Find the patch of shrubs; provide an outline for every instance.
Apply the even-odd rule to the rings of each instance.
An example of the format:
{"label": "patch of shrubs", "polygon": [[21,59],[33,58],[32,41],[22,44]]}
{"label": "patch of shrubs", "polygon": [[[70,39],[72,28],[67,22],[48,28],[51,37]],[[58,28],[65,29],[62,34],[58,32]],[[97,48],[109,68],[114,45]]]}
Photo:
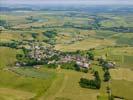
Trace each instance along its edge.
{"label": "patch of shrubs", "polygon": [[5,20],[1,20],[0,18],[0,26],[2,26],[7,29],[9,29],[11,25]]}
{"label": "patch of shrubs", "polygon": [[88,73],[89,69],[87,68],[80,68],[80,71],[86,73]]}
{"label": "patch of shrubs", "polygon": [[45,67],[49,68],[53,68],[54,69],[58,67],[58,65],[54,63],[52,64],[44,64]]}
{"label": "patch of shrubs", "polygon": [[56,44],[56,40],[55,37],[57,34],[56,30],[51,30],[49,31],[43,32],[43,35],[47,37],[49,39],[47,39],[43,41],[51,45],[55,45]]}
{"label": "patch of shrubs", "polygon": [[77,70],[77,71],[79,70],[75,68],[75,62],[71,62],[67,63],[63,63],[61,64],[61,68],[66,69]]}
{"label": "patch of shrubs", "polygon": [[105,70],[104,76],[104,80],[105,82],[109,81],[111,77],[109,71],[110,70]]}
{"label": "patch of shrubs", "polygon": [[101,79],[100,79],[98,71],[97,70],[94,74],[95,78],[94,80],[90,80],[85,78],[81,78],[79,83],[81,87],[85,88],[96,89],[100,89],[101,85]]}
{"label": "patch of shrubs", "polygon": [[17,48],[18,44],[14,42],[10,42],[12,43],[0,43],[0,46],[3,46],[13,48]]}
{"label": "patch of shrubs", "polygon": [[32,36],[35,40],[37,38],[38,34],[36,33],[31,33]]}
{"label": "patch of shrubs", "polygon": [[72,62],[66,63],[62,63],[61,66],[61,68],[66,69],[77,70],[75,71],[81,72],[88,73],[88,68],[80,68],[80,66],[78,66],[74,61]]}
{"label": "patch of shrubs", "polygon": [[54,30],[50,31],[47,31],[43,33],[43,35],[49,38],[54,38],[57,34],[58,33]]}

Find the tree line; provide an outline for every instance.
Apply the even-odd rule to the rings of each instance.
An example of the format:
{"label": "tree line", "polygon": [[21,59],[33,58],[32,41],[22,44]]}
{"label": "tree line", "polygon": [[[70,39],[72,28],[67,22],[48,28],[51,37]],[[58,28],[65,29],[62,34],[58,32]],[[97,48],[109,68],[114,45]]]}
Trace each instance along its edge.
{"label": "tree line", "polygon": [[96,89],[100,89],[101,85],[101,81],[98,71],[95,71],[94,75],[95,77],[95,79],[91,80],[85,78],[81,78],[79,83],[81,87],[85,88]]}

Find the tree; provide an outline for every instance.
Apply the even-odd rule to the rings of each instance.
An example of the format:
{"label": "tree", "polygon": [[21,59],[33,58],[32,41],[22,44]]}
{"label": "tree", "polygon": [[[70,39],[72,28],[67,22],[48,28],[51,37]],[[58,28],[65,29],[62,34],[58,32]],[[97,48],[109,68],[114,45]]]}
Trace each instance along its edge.
{"label": "tree", "polygon": [[95,80],[95,85],[97,89],[100,89],[101,85],[101,80],[97,79],[99,80]]}
{"label": "tree", "polygon": [[100,77],[98,71],[95,71],[94,76],[95,74],[95,79],[98,80],[100,80]]}
{"label": "tree", "polygon": [[21,54],[17,54],[16,57],[16,59],[21,60],[23,59],[23,55]]}
{"label": "tree", "polygon": [[94,53],[89,51],[88,53],[87,51],[88,57],[89,59],[94,60]]}
{"label": "tree", "polygon": [[111,77],[109,71],[107,69],[104,74],[104,81],[109,81]]}
{"label": "tree", "polygon": [[97,89],[100,89],[101,85],[101,81],[98,71],[96,71],[95,74],[95,85]]}
{"label": "tree", "polygon": [[101,65],[106,61],[104,59],[100,58],[98,60],[100,65]]}
{"label": "tree", "polygon": [[54,60],[58,61],[60,59],[58,55],[53,55],[53,56],[48,59],[50,60]]}
{"label": "tree", "polygon": [[34,39],[38,37],[36,36],[39,34],[35,33],[31,33],[31,34]]}
{"label": "tree", "polygon": [[0,20],[0,26],[4,26],[2,27],[9,29],[7,28],[11,28],[10,27],[9,23],[5,20]]}
{"label": "tree", "polygon": [[75,69],[76,71],[80,71],[80,67],[76,64],[74,64]]}
{"label": "tree", "polygon": [[43,32],[43,35],[49,38],[54,38],[57,34],[56,30],[51,30],[49,31]]}
{"label": "tree", "polygon": [[100,89],[101,85],[101,80],[99,76],[99,72],[98,74],[97,70],[94,74],[95,78],[94,80],[91,80],[83,78],[80,79],[80,83],[79,81],[81,87],[86,88],[96,89]]}
{"label": "tree", "polygon": [[85,73],[88,73],[88,68],[85,68],[81,70]]}

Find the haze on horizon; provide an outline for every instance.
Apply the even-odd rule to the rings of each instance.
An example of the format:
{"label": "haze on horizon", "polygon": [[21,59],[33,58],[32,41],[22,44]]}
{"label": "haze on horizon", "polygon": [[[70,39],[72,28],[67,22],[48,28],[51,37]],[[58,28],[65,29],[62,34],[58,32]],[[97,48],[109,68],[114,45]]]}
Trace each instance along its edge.
{"label": "haze on horizon", "polygon": [[38,5],[41,4],[39,5],[52,4],[79,4],[94,5],[133,5],[133,0],[1,0],[0,3],[2,5],[4,5],[8,4],[6,5],[11,4],[29,4]]}

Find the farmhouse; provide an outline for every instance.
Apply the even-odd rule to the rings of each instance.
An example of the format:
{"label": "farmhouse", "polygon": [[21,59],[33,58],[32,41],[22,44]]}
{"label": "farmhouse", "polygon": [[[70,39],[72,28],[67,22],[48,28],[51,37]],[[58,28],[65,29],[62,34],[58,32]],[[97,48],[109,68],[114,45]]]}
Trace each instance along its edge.
{"label": "farmhouse", "polygon": [[80,61],[76,61],[76,63],[79,67],[84,68],[89,68],[90,67],[90,63]]}
{"label": "farmhouse", "polygon": [[0,26],[0,30],[4,29],[4,27],[2,26]]}
{"label": "farmhouse", "polygon": [[105,64],[105,67],[111,68],[115,68],[116,65],[115,62],[109,62]]}

